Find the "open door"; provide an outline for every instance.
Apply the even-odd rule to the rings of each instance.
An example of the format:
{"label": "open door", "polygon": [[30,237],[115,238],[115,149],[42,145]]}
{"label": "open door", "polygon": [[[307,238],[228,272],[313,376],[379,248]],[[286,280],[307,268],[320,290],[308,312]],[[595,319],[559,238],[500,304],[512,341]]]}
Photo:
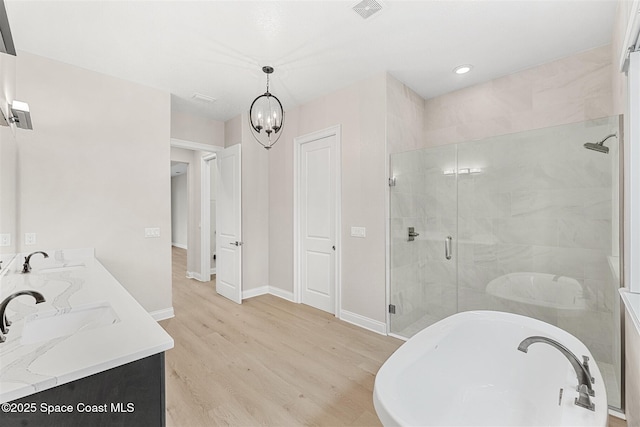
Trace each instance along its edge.
{"label": "open door", "polygon": [[216,246],[217,261],[216,284],[217,293],[239,304],[242,302],[242,265],[241,214],[241,145],[237,144],[217,153],[217,170],[216,189],[217,193],[216,214],[216,229],[217,233]]}

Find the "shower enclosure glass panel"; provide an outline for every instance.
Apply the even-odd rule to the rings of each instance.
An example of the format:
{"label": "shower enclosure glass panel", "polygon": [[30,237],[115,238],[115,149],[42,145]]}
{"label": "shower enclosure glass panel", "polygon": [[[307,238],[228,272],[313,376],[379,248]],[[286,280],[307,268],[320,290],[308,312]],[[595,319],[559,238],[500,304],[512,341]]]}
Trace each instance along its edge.
{"label": "shower enclosure glass panel", "polygon": [[[455,260],[446,258],[445,247],[448,236],[454,235],[457,227],[456,173],[456,146],[444,146],[427,150],[391,155],[391,169],[396,182],[390,194],[391,234],[391,302],[395,307],[396,314],[391,316],[391,332],[408,337],[435,322],[457,312],[457,281]],[[412,240],[409,236],[410,226],[418,234]]]}
{"label": "shower enclosure glass panel", "polygon": [[[397,182],[390,192],[390,234],[391,276],[390,299],[396,313],[390,315],[390,332],[407,338],[438,320],[456,312],[471,310],[495,310],[527,315],[563,328],[583,341],[594,355],[605,379],[610,406],[620,407],[620,318],[617,290],[619,286],[619,137],[611,137],[603,144],[609,147],[608,153],[585,148],[584,143],[598,143],[611,134],[620,135],[618,116],[609,118],[391,155],[391,171]],[[445,257],[446,236],[452,236],[451,259]],[[407,230],[411,225],[419,235],[412,242],[408,241]]]}

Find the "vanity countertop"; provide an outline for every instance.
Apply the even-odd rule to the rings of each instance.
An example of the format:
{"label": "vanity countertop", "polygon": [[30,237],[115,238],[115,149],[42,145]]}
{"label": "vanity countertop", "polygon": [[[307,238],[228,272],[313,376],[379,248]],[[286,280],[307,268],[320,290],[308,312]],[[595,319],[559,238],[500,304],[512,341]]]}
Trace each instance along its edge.
{"label": "vanity countertop", "polygon": [[[82,378],[165,351],[173,347],[173,340],[148,313],[96,259],[92,249],[51,251],[48,260],[37,254],[31,258],[32,273],[21,274],[23,256],[18,255],[0,279],[0,301],[15,292],[26,290],[38,291],[47,301],[36,305],[33,297],[21,296],[11,301],[6,311],[7,317],[12,323],[4,343],[0,343],[0,404]],[[78,328],[72,323],[88,313],[95,316]],[[58,322],[65,314],[73,322]]]}

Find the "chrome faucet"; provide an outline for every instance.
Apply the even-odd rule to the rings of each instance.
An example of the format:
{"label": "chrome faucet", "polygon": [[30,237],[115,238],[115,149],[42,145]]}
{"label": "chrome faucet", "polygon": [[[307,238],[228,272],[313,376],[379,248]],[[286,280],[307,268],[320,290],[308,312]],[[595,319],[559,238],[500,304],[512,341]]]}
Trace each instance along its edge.
{"label": "chrome faucet", "polygon": [[33,255],[37,254],[41,254],[45,257],[43,258],[47,258],[50,256],[45,252],[41,251],[37,251],[30,254],[26,257],[25,256],[25,261],[23,265],[23,268],[22,273],[28,273],[31,271],[30,260]]}
{"label": "chrome faucet", "polygon": [[575,399],[575,404],[594,411],[596,406],[591,402],[590,396],[596,396],[591,384],[595,381],[590,373],[588,363],[589,358],[583,355],[583,362],[581,363],[575,354],[562,344],[550,338],[539,336],[532,336],[522,340],[517,349],[527,354],[529,345],[539,342],[547,344],[559,350],[568,360],[574,369],[578,380],[578,385],[576,389],[579,393],[579,397]]}
{"label": "chrome faucet", "polygon": [[6,308],[10,301],[19,296],[25,295],[29,295],[35,298],[36,304],[40,303],[45,302],[45,298],[38,292],[25,290],[27,291],[19,291],[12,294],[5,298],[0,305],[0,343],[4,342],[5,338],[4,334],[7,334],[11,323],[6,316]]}

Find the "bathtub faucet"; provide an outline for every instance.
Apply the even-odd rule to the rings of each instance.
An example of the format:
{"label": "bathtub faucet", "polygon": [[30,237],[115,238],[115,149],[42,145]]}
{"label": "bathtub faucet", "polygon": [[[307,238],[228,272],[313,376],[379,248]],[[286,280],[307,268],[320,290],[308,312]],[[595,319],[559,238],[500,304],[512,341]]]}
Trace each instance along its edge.
{"label": "bathtub faucet", "polygon": [[594,380],[590,373],[588,363],[589,358],[583,355],[583,362],[581,363],[575,354],[562,344],[550,338],[539,336],[532,336],[522,340],[517,349],[527,354],[529,345],[536,343],[545,343],[559,350],[569,361],[576,373],[578,381],[578,386],[576,389],[579,393],[579,397],[575,399],[575,404],[594,411],[596,406],[591,402],[590,396],[596,396],[592,387]]}

